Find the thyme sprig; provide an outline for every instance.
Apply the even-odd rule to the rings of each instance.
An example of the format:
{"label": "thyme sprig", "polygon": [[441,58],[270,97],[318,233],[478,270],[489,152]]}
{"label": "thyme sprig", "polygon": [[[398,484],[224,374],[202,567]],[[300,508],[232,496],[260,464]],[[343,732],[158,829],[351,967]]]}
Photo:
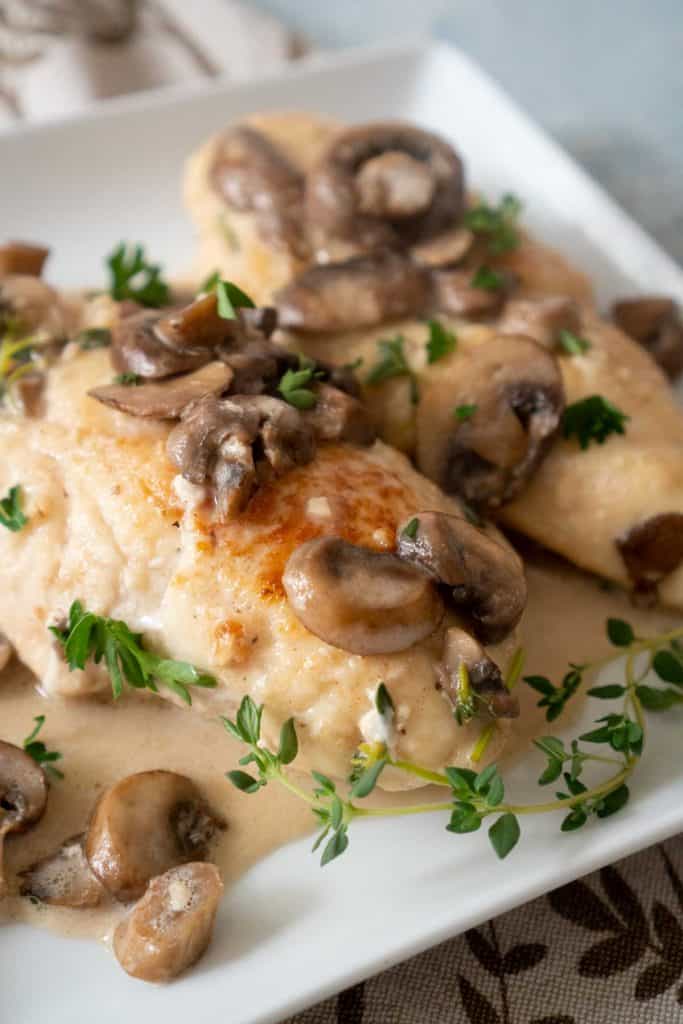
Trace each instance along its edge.
{"label": "thyme sprig", "polygon": [[[567,742],[555,736],[542,736],[533,742],[547,762],[537,782],[543,787],[561,779],[565,788],[557,791],[553,800],[519,804],[507,799],[504,780],[496,763],[479,770],[449,766],[441,773],[409,761],[394,758],[385,742],[363,743],[354,756],[344,793],[334,781],[318,771],[311,771],[312,788],[304,788],[292,779],[289,767],[299,753],[294,719],[284,722],[277,751],[268,750],[261,735],[262,708],[247,695],[243,698],[235,720],[222,719],[226,730],[249,749],[239,763],[243,767],[226,775],[240,791],[250,794],[275,781],[309,804],[319,827],[313,850],[322,846],[321,865],[325,865],[343,853],[349,845],[349,826],[356,818],[399,816],[437,812],[448,814],[447,831],[458,834],[478,831],[486,821],[491,845],[499,859],[507,857],[520,840],[520,817],[562,811],[561,831],[568,832],[583,827],[591,817],[606,818],[622,809],[630,797],[627,781],[639,763],[645,743],[646,726],[644,710],[664,710],[683,701],[683,627],[654,637],[640,639],[625,621],[611,618],[607,624],[608,639],[625,657],[625,682],[593,687],[586,692],[595,699],[622,701],[622,709],[597,718],[594,728]],[[369,806],[361,802],[374,790],[381,775],[389,767],[445,789],[443,801],[404,806]],[[524,680],[541,694],[539,705],[545,708],[547,721],[554,721],[590,675],[614,661],[615,652],[591,663],[572,664],[558,686],[542,676],[527,676]],[[390,731],[396,710],[387,686],[380,684],[375,694],[375,707]],[[522,651],[517,651],[506,676],[508,686],[514,685],[522,672]],[[609,770],[607,776],[592,782],[583,778],[586,769]],[[477,747],[485,748],[484,738],[492,733],[495,723],[486,727],[470,757],[474,763]],[[644,683],[651,676],[668,687]],[[466,696],[468,681],[463,677],[462,686]]]}

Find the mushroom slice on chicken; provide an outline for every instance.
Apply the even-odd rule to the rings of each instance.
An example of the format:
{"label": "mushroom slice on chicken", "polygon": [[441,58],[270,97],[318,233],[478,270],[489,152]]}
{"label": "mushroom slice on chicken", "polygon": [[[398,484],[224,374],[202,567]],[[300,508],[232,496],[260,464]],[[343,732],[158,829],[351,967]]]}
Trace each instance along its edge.
{"label": "mushroom slice on chicken", "polygon": [[304,413],[304,420],[312,427],[317,439],[324,442],[344,441],[361,445],[370,445],[375,439],[375,431],[365,405],[355,397],[338,388],[325,383],[320,383],[315,387],[316,405]]}
{"label": "mushroom slice on chicken", "polygon": [[[526,337],[501,335],[459,351],[446,368],[440,369],[421,388],[421,400],[417,413],[417,461],[421,469],[447,491],[457,493],[477,508],[490,509],[502,505],[520,493],[544,457],[559,428],[565,403],[561,373],[554,355]],[[464,410],[461,419],[455,410]]]}
{"label": "mushroom slice on chicken", "polygon": [[373,551],[334,537],[327,537],[308,541],[295,550],[288,561],[282,578],[291,609],[306,628],[328,643],[355,654],[386,654],[407,649],[435,631],[443,616],[443,606],[432,583],[423,572],[407,564],[393,554]]}
{"label": "mushroom slice on chicken", "polygon": [[91,869],[83,849],[84,835],[78,835],[65,841],[57,852],[43,859],[21,873],[21,894],[50,905],[77,908],[96,907],[105,899],[105,890]]}
{"label": "mushroom slice on chicken", "polygon": [[199,862],[172,868],[160,876],[152,880],[146,892],[116,929],[113,942],[115,955],[126,972],[136,978],[150,982],[163,982],[170,981],[196,962],[202,956],[209,944],[219,903],[223,894],[223,883],[215,865]]}
{"label": "mushroom slice on chicken", "polygon": [[151,879],[172,867],[205,857],[208,845],[218,824],[195,784],[188,777],[169,771],[155,770],[129,775],[105,791],[98,802],[88,829],[85,851],[90,868],[109,893],[121,901],[136,899],[142,895]]}
{"label": "mushroom slice on chicken", "polygon": [[[499,667],[487,654],[477,640],[460,628],[452,627],[446,630],[442,659],[436,669],[437,679],[446,694],[452,702],[457,713],[459,709],[467,717],[476,712],[478,701],[482,702],[494,718],[515,718],[519,716],[519,702],[506,687]],[[474,695],[474,703],[468,690]],[[467,684],[463,688],[463,677]]]}
{"label": "mushroom slice on chicken", "polygon": [[683,323],[675,303],[669,298],[661,296],[642,296],[629,299],[622,299],[614,304],[612,310],[613,319],[623,331],[643,346],[671,379],[676,378],[683,370]]}
{"label": "mushroom slice on chicken", "polygon": [[386,249],[340,262],[310,267],[274,296],[281,326],[306,333],[323,333],[368,327],[396,318],[418,314],[427,307],[430,293],[429,276],[425,270],[402,255]]}
{"label": "mushroom slice on chicken", "polygon": [[45,810],[48,792],[47,782],[43,771],[29,755],[13,744],[0,740],[0,897],[4,892],[6,885],[3,870],[3,850],[6,837],[11,834],[24,832],[41,819]]}
{"label": "mushroom slice on chicken", "polygon": [[219,395],[229,388],[234,375],[230,367],[221,362],[212,362],[191,373],[159,382],[153,382],[133,387],[122,385],[111,385],[92,389],[89,394],[101,402],[123,412],[137,416],[160,419],[177,419],[191,403],[210,395]]}
{"label": "mushroom slice on chicken", "polygon": [[371,251],[383,246],[410,245],[433,237],[459,220],[464,206],[464,178],[462,164],[454,149],[442,138],[407,123],[388,122],[367,124],[340,131],[306,179],[306,223],[315,251],[325,259],[336,258],[335,246],[344,246],[344,255]]}
{"label": "mushroom slice on chicken", "polygon": [[205,350],[192,348],[188,351],[181,351],[170,346],[156,331],[161,318],[158,310],[143,310],[121,318],[111,330],[111,357],[114,368],[121,373],[131,373],[146,379],[164,378],[196,369],[206,363],[210,357]]}
{"label": "mushroom slice on chicken", "polygon": [[477,284],[476,274],[469,270],[451,269],[437,269],[432,272],[433,304],[436,310],[454,316],[476,319],[480,317],[492,316],[498,312],[504,304],[508,290],[507,283],[502,277],[495,287],[483,287]]}
{"label": "mushroom slice on chicken", "polygon": [[616,545],[636,589],[645,591],[655,589],[659,582],[683,564],[683,512],[671,512],[657,515],[644,520],[632,527],[616,538]]}
{"label": "mushroom slice on chicken", "polygon": [[12,274],[40,277],[45,263],[49,254],[49,249],[36,244],[19,241],[10,241],[0,246],[0,278]]}
{"label": "mushroom slice on chicken", "polygon": [[499,543],[483,530],[456,516],[434,511],[417,512],[399,528],[397,535],[397,553],[405,561],[420,567],[449,593],[451,601],[470,622],[481,640],[488,643],[499,642],[511,632],[519,621],[526,605],[527,589],[522,562],[512,549]]}
{"label": "mushroom slice on chicken", "polygon": [[497,324],[497,330],[503,334],[516,336],[521,335],[528,337],[549,349],[557,349],[563,330],[577,335],[581,329],[581,318],[579,305],[575,299],[570,296],[540,296],[535,298],[512,299],[507,302],[503,314]]}

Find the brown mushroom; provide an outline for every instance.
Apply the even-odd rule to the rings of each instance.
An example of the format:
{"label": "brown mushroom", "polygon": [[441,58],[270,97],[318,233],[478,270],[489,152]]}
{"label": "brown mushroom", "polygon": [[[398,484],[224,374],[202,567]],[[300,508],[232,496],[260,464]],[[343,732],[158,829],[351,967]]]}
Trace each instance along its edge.
{"label": "brown mushroom", "polygon": [[293,552],[286,565],[283,580],[290,607],[306,628],[329,644],[359,655],[386,654],[404,650],[430,635],[438,627],[443,615],[443,606],[432,583],[423,572],[412,567],[393,554],[376,552],[335,537],[325,537],[306,542]]}
{"label": "brown mushroom", "polygon": [[44,772],[27,753],[13,744],[0,740],[0,896],[4,893],[6,885],[3,872],[3,851],[6,835],[25,832],[41,818],[45,810],[48,792],[47,783]]}
{"label": "brown mushroom", "polygon": [[[476,640],[462,629],[453,626],[446,631],[442,659],[436,667],[437,679],[456,709],[467,702],[467,695],[461,691],[462,665],[466,670],[468,684],[476,699],[484,703],[490,714],[495,718],[515,718],[519,716],[519,702],[506,687],[500,669]],[[473,710],[477,710],[476,701]]]}
{"label": "brown mushroom", "polygon": [[683,561],[683,513],[671,512],[653,516],[631,527],[618,537],[615,542],[629,574],[636,588],[645,591],[652,591],[663,578],[678,568]]}
{"label": "brown mushroom", "polygon": [[472,231],[462,225],[443,231],[432,238],[411,247],[411,256],[418,264],[432,268],[449,267],[458,264],[465,257],[475,241],[475,237]]}
{"label": "brown mushroom", "polygon": [[161,318],[158,311],[145,309],[122,317],[111,331],[111,358],[113,367],[120,373],[130,373],[148,379],[163,378],[196,369],[206,363],[212,357],[205,349],[197,348],[184,352],[170,346],[157,332],[157,326]]}
{"label": "brown mushroom", "polygon": [[562,330],[578,334],[581,328],[580,310],[577,301],[569,296],[545,296],[531,299],[515,299],[508,301],[497,326],[499,332],[508,335],[523,335],[532,339],[547,348],[557,348]]}
{"label": "brown mushroom", "polygon": [[375,431],[366,408],[358,399],[341,390],[326,383],[320,383],[315,387],[316,401],[315,407],[304,413],[304,420],[312,427],[317,439],[324,442],[343,441],[360,445],[371,445],[375,439]]}
{"label": "brown mushroom", "polygon": [[36,369],[22,374],[12,383],[12,396],[21,412],[28,417],[36,418],[42,415],[44,411],[45,372]]}
{"label": "brown mushroom", "polygon": [[387,250],[380,250],[371,254],[352,258],[346,261],[311,267],[296,277],[275,296],[280,325],[298,331],[315,333],[341,331],[372,326],[388,320],[416,315],[426,307],[429,297],[429,277],[427,272],[400,254]]}
{"label": "brown mushroom", "polygon": [[461,161],[451,146],[442,138],[406,123],[389,122],[367,124],[345,130],[336,136],[319,162],[308,174],[306,182],[306,219],[311,240],[318,255],[329,258],[330,247],[340,240],[357,253],[371,251],[381,246],[410,245],[433,237],[459,220],[464,206],[464,177]]}
{"label": "brown mushroom", "polygon": [[17,241],[10,241],[0,246],[0,278],[9,275],[23,275],[40,277],[46,260],[49,254],[49,249],[32,243]]}
{"label": "brown mushroom", "polygon": [[26,870],[21,872],[21,894],[49,905],[82,908],[98,906],[105,898],[105,890],[91,870],[83,848],[84,835],[78,835],[65,841],[57,852],[39,861]]}
{"label": "brown mushroom", "polygon": [[[526,337],[497,335],[488,340],[460,350],[445,372],[441,372],[422,382],[421,401],[417,410],[417,460],[419,468],[448,492],[458,494],[475,507],[485,510],[497,507],[518,495],[539,466],[560,426],[565,403],[562,376],[554,355]],[[461,419],[454,410],[464,410]]]}
{"label": "brown mushroom", "polygon": [[265,395],[257,396],[234,396],[231,401],[240,408],[257,416],[259,434],[266,459],[277,475],[288,471],[296,465],[310,462],[315,452],[315,439],[311,427],[297,409],[280,399]]}
{"label": "brown mushroom", "polygon": [[442,512],[426,511],[417,513],[399,528],[397,536],[397,554],[405,561],[420,567],[436,582],[448,590],[450,600],[470,621],[478,637],[485,643],[498,642],[505,638],[518,623],[526,605],[527,589],[522,562],[512,549],[500,543],[483,530],[459,517]]}
{"label": "brown mushroom", "polygon": [[494,315],[499,311],[505,301],[509,285],[506,279],[501,278],[499,287],[482,287],[476,284],[476,272],[469,270],[447,269],[438,269],[433,271],[431,277],[433,289],[433,303],[436,310],[450,315],[471,318]]}
{"label": "brown mushroom", "polygon": [[38,277],[29,275],[12,274],[0,279],[0,331],[8,321],[18,324],[20,330],[28,334],[41,331],[43,341],[61,341],[65,339],[69,330],[68,315],[57,292]]}
{"label": "brown mushroom", "polygon": [[259,230],[266,241],[292,250],[299,257],[306,258],[307,248],[303,235],[303,176],[276,145],[260,132],[248,125],[237,125],[225,132],[219,143],[210,173],[214,190],[235,210],[254,214]]}
{"label": "brown mushroom", "polygon": [[211,939],[216,914],[224,887],[215,865],[199,862],[172,868],[152,881],[144,895],[115,931],[113,944],[116,957],[126,972],[136,978],[151,982],[169,981],[194,964],[203,955]]}
{"label": "brown mushroom", "polygon": [[133,774],[121,780],[104,792],[97,804],[87,833],[85,852],[91,869],[107,890],[116,898],[124,901],[139,898],[152,878],[175,866],[205,857],[208,845],[218,824],[194,783],[188,777],[168,771],[155,770]]}
{"label": "brown mushroom", "polygon": [[298,363],[297,357],[281,347],[269,341],[252,339],[239,346],[224,345],[219,347],[217,354],[233,371],[234,377],[231,389],[233,393],[243,395],[260,394],[267,390],[273,390],[286,369],[296,367]]}
{"label": "brown mushroom", "polygon": [[189,404],[209,395],[218,395],[227,390],[233,378],[233,371],[222,362],[212,362],[190,373],[163,381],[144,384],[134,387],[119,385],[102,386],[89,390],[88,395],[122,412],[141,417],[164,419],[178,418]]}
{"label": "brown mushroom", "polygon": [[642,296],[616,302],[613,306],[612,312],[614,320],[623,331],[646,348],[669,377],[673,379],[683,371],[683,324],[675,304],[670,298],[659,296]]}

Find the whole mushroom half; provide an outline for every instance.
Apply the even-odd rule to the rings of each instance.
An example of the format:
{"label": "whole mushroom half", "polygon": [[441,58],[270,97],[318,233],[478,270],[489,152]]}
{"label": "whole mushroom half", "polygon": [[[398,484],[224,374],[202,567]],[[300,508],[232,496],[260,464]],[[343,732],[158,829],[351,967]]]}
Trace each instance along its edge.
{"label": "whole mushroom half", "polygon": [[666,576],[677,569],[683,561],[683,514],[676,512],[670,512],[651,517],[633,526],[616,539],[616,545],[628,572],[636,588],[643,591],[654,591],[658,583]]}
{"label": "whole mushroom half", "polygon": [[344,256],[372,251],[382,246],[408,246],[431,238],[458,222],[464,210],[464,175],[461,161],[454,149],[442,138],[407,123],[387,122],[366,124],[342,131],[335,137],[319,162],[307,175],[305,203],[306,223],[316,256],[322,262],[335,256],[335,247],[341,245]]}
{"label": "whole mushroom half", "polygon": [[104,793],[96,806],[87,834],[85,852],[90,868],[110,894],[122,901],[140,898],[151,879],[173,867],[190,861],[203,859],[218,823],[195,784],[188,777],[168,771],[155,770],[134,774],[119,781]]}
{"label": "whole mushroom half", "polygon": [[91,870],[84,851],[84,835],[78,835],[65,841],[56,852],[36,863],[21,873],[21,894],[49,905],[77,908],[94,907],[102,902],[106,894],[104,888]]}
{"label": "whole mushroom half", "polygon": [[442,620],[444,608],[434,585],[424,572],[409,565],[393,554],[373,551],[333,536],[307,541],[293,552],[286,565],[283,580],[290,607],[306,628],[329,644],[358,655],[386,654],[404,650],[433,633]]}
{"label": "whole mushroom half", "polygon": [[43,771],[31,757],[20,748],[10,743],[0,740],[0,896],[3,895],[6,885],[3,872],[3,850],[6,837],[11,834],[24,832],[41,819],[45,810],[48,792],[47,782]]}
{"label": "whole mushroom half", "polygon": [[460,349],[449,365],[422,382],[421,399],[417,412],[417,462],[420,469],[448,492],[458,494],[473,506],[485,510],[500,506],[520,493],[543,459],[559,429],[565,405],[564,389],[560,369],[553,354],[527,337],[495,335],[491,339]]}
{"label": "whole mushroom half", "polygon": [[519,702],[506,687],[500,669],[474,638],[462,629],[452,627],[446,631],[442,658],[437,667],[437,679],[456,710],[469,702],[468,695],[462,692],[462,669],[466,670],[467,685],[476,698],[472,711],[477,711],[476,702],[482,702],[493,718],[514,718],[519,716]]}
{"label": "whole mushroom half", "polygon": [[189,863],[172,869],[153,879],[144,895],[115,931],[113,944],[116,957],[126,972],[132,976],[148,982],[163,982],[171,980],[196,962],[204,953],[211,939],[217,909],[223,893],[223,885],[217,867],[207,863]]}
{"label": "whole mushroom half", "polygon": [[646,348],[670,378],[675,379],[683,370],[683,323],[673,299],[663,296],[642,296],[629,299],[624,299],[614,304],[612,311],[614,320],[623,331]]}
{"label": "whole mushroom half", "polygon": [[522,562],[511,547],[497,541],[486,532],[462,518],[442,512],[426,511],[416,513],[399,528],[397,536],[397,552],[401,559],[422,569],[447,593],[450,601],[471,624],[479,639],[486,643],[495,643],[505,638],[518,623],[526,605],[527,589]]}

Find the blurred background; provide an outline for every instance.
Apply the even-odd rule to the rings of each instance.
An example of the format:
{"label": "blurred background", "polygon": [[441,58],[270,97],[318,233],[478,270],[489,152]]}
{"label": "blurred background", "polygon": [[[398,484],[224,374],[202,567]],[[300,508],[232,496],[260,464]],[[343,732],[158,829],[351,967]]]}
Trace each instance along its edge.
{"label": "blurred background", "polygon": [[481,63],[505,88],[642,222],[680,262],[683,258],[683,0],[419,0],[248,0],[0,0],[0,130],[26,118],[47,117],[81,109],[111,95],[225,75],[238,79],[271,70],[307,51],[377,44],[432,36],[454,43]]}

